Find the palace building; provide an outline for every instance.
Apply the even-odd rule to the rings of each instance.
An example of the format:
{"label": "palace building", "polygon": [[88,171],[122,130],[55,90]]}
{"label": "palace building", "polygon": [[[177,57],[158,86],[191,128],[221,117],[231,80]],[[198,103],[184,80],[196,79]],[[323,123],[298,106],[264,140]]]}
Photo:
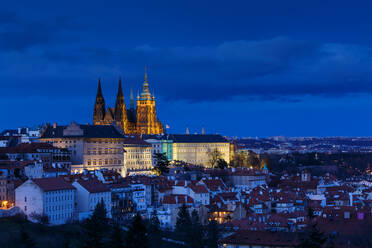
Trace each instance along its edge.
{"label": "palace building", "polygon": [[162,123],[156,118],[155,97],[150,93],[146,70],[145,72],[142,93],[137,95],[136,109],[134,105],[133,93],[131,90],[130,101],[130,106],[127,110],[122,89],[121,79],[119,79],[119,84],[115,107],[106,109],[105,102],[102,92],[100,79],[98,83],[98,87],[94,109],[93,120],[93,125],[110,125],[114,123],[122,129],[125,134],[164,134],[164,129]]}

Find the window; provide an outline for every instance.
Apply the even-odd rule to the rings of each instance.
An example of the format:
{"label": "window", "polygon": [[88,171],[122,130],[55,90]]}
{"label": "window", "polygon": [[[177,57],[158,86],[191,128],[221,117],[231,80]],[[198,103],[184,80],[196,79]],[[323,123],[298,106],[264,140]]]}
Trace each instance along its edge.
{"label": "window", "polygon": [[24,209],[24,211],[27,211],[27,206],[25,206]]}
{"label": "window", "polygon": [[27,202],[27,197],[23,198],[25,199],[25,202]]}

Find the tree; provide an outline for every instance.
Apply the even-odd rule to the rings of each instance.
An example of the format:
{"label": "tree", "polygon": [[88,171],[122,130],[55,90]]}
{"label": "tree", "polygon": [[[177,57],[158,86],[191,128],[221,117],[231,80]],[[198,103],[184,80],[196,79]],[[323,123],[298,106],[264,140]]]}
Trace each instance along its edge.
{"label": "tree", "polygon": [[129,226],[129,230],[126,235],[125,242],[125,247],[128,248],[147,248],[148,246],[148,239],[146,227],[142,220],[142,219],[138,212],[135,217],[133,219],[130,228]]}
{"label": "tree", "polygon": [[187,240],[190,228],[191,228],[191,219],[189,213],[185,204],[183,204],[179,209],[176,225],[176,233],[177,235],[182,241],[187,242]]}
{"label": "tree", "polygon": [[320,231],[315,220],[315,216],[313,211],[310,207],[308,210],[309,224],[306,234],[307,234],[303,241],[299,244],[298,248],[321,248],[327,242],[327,238],[324,234],[324,233]]}
{"label": "tree", "polygon": [[151,245],[157,247],[162,247],[162,233],[160,229],[160,222],[158,218],[157,212],[155,209],[154,212],[153,212],[150,220],[149,231],[149,240]]}
{"label": "tree", "polygon": [[170,163],[168,159],[167,158],[165,153],[155,153],[154,155],[154,159],[155,163],[153,171],[159,176],[169,172],[169,167]]}
{"label": "tree", "polygon": [[197,211],[195,209],[192,211],[191,218],[191,224],[189,232],[188,246],[191,248],[203,248],[203,241],[202,243],[203,237],[203,229],[201,224],[199,220],[199,216]]}
{"label": "tree", "polygon": [[122,231],[119,225],[117,224],[115,224],[112,231],[107,247],[114,248],[124,248],[124,241]]}
{"label": "tree", "polygon": [[207,229],[206,246],[208,248],[218,248],[219,232],[218,228],[217,223],[215,220],[211,220],[208,224]]}
{"label": "tree", "polygon": [[83,225],[84,226],[86,230],[87,238],[85,241],[85,247],[92,248],[99,248],[103,247],[104,243],[103,242],[103,238],[105,233],[109,228],[108,229],[107,213],[103,199],[96,205],[96,207],[91,217],[87,219]]}
{"label": "tree", "polygon": [[211,168],[215,168],[219,159],[222,159],[222,153],[216,148],[212,150],[207,152],[208,156],[208,163]]}
{"label": "tree", "polygon": [[217,164],[215,168],[222,169],[222,170],[228,167],[228,163],[223,159],[218,159]]}
{"label": "tree", "polygon": [[30,248],[35,247],[35,242],[31,237],[29,233],[27,232],[26,231],[22,225],[20,232],[20,247]]}

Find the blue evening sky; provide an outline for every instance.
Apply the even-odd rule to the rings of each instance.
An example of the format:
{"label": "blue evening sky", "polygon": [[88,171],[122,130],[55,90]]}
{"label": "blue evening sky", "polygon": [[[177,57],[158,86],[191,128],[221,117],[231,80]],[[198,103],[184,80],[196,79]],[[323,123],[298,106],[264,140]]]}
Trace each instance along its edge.
{"label": "blue evening sky", "polygon": [[143,81],[144,65],[148,67],[150,89],[155,92],[159,119],[170,126],[169,133],[183,133],[187,125],[191,132],[199,132],[203,124],[208,133],[220,133],[225,135],[262,137],[275,135],[296,136],[372,136],[372,1],[288,1],[284,0],[232,1],[76,1],[6,1],[1,4],[0,13],[0,129],[30,126],[48,122],[67,124],[74,120],[80,123],[91,122],[98,77],[103,79],[102,87],[106,102],[110,106],[114,105],[119,75],[122,76],[125,98],[128,106],[131,87],[136,95]]}

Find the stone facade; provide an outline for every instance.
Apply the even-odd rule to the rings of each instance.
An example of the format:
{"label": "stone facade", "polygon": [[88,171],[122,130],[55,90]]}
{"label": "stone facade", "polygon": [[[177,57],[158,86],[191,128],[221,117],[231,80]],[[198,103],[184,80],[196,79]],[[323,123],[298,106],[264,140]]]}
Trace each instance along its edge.
{"label": "stone facade", "polygon": [[44,142],[48,142],[59,148],[66,148],[71,151],[71,158],[72,166],[71,170],[74,172],[80,172],[86,169],[90,170],[105,169],[113,170],[121,173],[123,168],[123,142],[125,138],[114,126],[103,126],[79,125],[73,122],[68,126],[49,126],[43,133],[40,140]]}

